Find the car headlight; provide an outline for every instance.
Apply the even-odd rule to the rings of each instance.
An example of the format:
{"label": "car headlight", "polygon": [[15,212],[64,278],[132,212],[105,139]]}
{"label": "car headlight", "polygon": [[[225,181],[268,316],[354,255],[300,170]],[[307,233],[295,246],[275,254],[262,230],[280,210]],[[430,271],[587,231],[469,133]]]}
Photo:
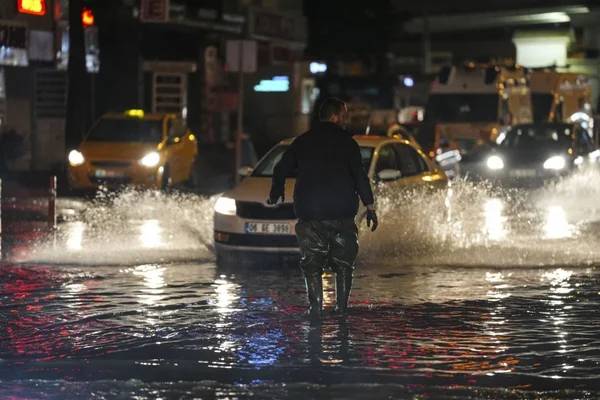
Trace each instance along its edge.
{"label": "car headlight", "polygon": [[237,209],[235,200],[231,198],[225,197],[220,197],[217,201],[214,208],[215,212],[220,214],[227,215],[236,215]]}
{"label": "car headlight", "polygon": [[76,150],[71,150],[68,155],[68,160],[70,165],[74,167],[82,165],[85,161],[85,159],[83,155],[80,151]]}
{"label": "car headlight", "polygon": [[544,169],[551,170],[562,170],[566,165],[566,161],[564,157],[560,156],[552,156],[544,162],[543,167]]}
{"label": "car headlight", "polygon": [[154,167],[155,167],[159,164],[160,160],[160,156],[158,152],[153,151],[145,155],[139,162],[142,165],[149,168]]}
{"label": "car headlight", "polygon": [[504,168],[504,162],[502,158],[496,155],[489,156],[486,162],[487,167],[492,170],[499,170]]}

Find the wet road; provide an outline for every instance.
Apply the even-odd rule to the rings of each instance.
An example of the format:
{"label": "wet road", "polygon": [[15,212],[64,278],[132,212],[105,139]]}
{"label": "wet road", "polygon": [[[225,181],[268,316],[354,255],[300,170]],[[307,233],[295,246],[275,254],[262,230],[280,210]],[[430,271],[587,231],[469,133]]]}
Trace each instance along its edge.
{"label": "wet road", "polygon": [[[600,397],[600,245],[600,176],[589,172],[537,191],[503,191],[459,181],[449,192],[427,195],[419,193],[379,194],[383,228],[372,236],[364,232],[350,315],[344,320],[328,314],[320,326],[310,325],[304,317],[304,288],[293,259],[216,267],[210,247],[211,200],[191,196],[127,192],[108,202],[80,203],[63,202],[64,213],[72,213],[72,221],[62,224],[56,238],[12,253],[13,260],[0,267],[0,398],[26,399],[125,398],[151,399],[191,398],[221,399],[240,398],[456,398],[520,399],[525,398],[594,399]],[[326,307],[333,307],[333,281],[328,274],[325,284]]]}

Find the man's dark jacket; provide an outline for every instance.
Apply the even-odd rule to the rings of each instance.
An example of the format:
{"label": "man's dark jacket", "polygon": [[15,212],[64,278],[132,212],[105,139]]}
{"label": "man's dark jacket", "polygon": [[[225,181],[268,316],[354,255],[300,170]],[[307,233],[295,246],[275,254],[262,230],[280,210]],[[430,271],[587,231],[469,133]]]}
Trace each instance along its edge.
{"label": "man's dark jacket", "polygon": [[296,181],[294,193],[294,206],[297,217],[302,220],[329,220],[353,218],[357,215],[359,196],[365,205],[374,204],[373,196],[368,177],[362,165],[359,146],[350,134],[334,123],[328,122],[319,122],[314,128],[296,138],[282,157],[279,163],[275,166],[270,196],[273,200],[283,195],[285,178],[296,174]]}

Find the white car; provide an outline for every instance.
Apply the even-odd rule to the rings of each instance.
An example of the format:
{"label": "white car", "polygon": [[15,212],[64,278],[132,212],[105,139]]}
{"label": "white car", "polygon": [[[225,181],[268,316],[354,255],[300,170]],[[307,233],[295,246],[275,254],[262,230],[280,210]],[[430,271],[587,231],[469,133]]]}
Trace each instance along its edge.
{"label": "white car", "polygon": [[[275,146],[258,162],[255,169],[245,168],[242,174],[246,176],[237,187],[223,194],[215,203],[214,226],[214,240],[217,259],[229,253],[242,251],[249,252],[298,253],[298,246],[295,234],[296,218],[293,205],[293,193],[295,181],[293,178],[286,179],[285,196],[285,203],[275,207],[265,204],[270,191],[273,169],[294,139],[287,139]],[[361,152],[363,165],[370,179],[374,182],[397,185],[401,187],[417,185],[447,186],[447,178],[442,169],[433,161],[412,141],[396,138],[377,136],[355,136]],[[365,210],[362,204],[357,217],[358,223],[364,218]]]}

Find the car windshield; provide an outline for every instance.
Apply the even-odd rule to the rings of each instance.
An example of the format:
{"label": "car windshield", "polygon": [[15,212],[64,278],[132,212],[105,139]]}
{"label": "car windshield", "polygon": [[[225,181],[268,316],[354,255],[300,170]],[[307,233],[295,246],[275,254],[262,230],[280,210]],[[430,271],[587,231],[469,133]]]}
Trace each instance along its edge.
{"label": "car windshield", "polygon": [[499,96],[496,94],[433,94],[428,99],[425,112],[425,120],[431,122],[496,122],[498,119],[498,108]]}
{"label": "car windshield", "polygon": [[98,122],[91,130],[87,137],[87,141],[124,142],[148,142],[157,143],[161,141],[162,137],[162,120],[150,120],[138,118],[101,118]]}
{"label": "car windshield", "polygon": [[508,131],[505,138],[501,143],[501,147],[517,149],[525,149],[554,148],[568,148],[572,143],[572,126],[564,124],[558,124],[554,125],[529,125],[515,126]]}
{"label": "car windshield", "polygon": [[[260,161],[253,172],[253,176],[258,177],[272,177],[274,168],[281,159],[284,153],[289,147],[289,145],[278,145],[267,154],[264,159]],[[373,148],[369,147],[360,147],[362,166],[368,172],[373,152]],[[292,176],[295,177],[295,172]]]}

